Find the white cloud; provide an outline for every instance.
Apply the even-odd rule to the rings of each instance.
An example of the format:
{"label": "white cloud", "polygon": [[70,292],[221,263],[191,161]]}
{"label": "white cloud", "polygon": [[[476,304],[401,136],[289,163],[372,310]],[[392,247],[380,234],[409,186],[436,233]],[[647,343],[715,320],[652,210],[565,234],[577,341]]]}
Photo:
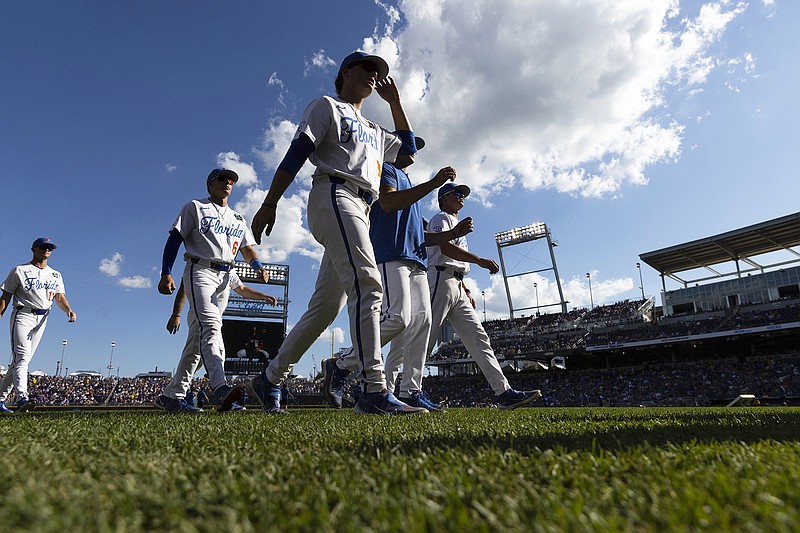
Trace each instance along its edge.
{"label": "white cloud", "polygon": [[121,267],[121,263],[124,261],[124,257],[120,252],[115,252],[109,257],[102,259],[99,266],[99,271],[111,277],[115,277],[119,275]]}
{"label": "white cloud", "polygon": [[170,173],[173,173],[177,170],[177,166],[175,164],[169,163],[165,165],[166,170]]}
{"label": "white cloud", "polygon": [[[365,39],[363,49],[385,56],[403,89],[404,103],[415,130],[429,141],[426,156],[417,163],[416,174],[434,171],[433,165],[454,164],[461,179],[474,187],[479,198],[518,185],[530,189],[548,188],[571,194],[596,197],[614,195],[625,186],[647,184],[647,167],[672,160],[680,156],[683,125],[671,118],[664,106],[664,92],[669,88],[690,89],[704,83],[718,63],[708,50],[745,6],[727,1],[704,4],[695,16],[677,20],[679,3],[669,0],[647,2],[610,0],[570,1],[537,0],[498,2],[483,0],[407,0],[401,4],[405,23]],[[391,123],[384,102],[371,97],[365,111],[386,125]]]}
{"label": "white cloud", "polygon": [[276,86],[280,88],[280,89],[284,89],[284,84],[282,80],[277,76],[277,72],[273,72],[270,76],[267,82],[268,86]]}
{"label": "white cloud", "polygon": [[323,48],[314,53],[310,60],[305,60],[304,76],[308,76],[312,70],[317,70],[328,71],[331,67],[335,67],[337,64],[334,60],[327,55]]}
{"label": "white cloud", "polygon": [[151,280],[145,276],[138,276],[124,277],[117,280],[117,284],[122,287],[130,289],[134,289],[151,288],[152,284]]}

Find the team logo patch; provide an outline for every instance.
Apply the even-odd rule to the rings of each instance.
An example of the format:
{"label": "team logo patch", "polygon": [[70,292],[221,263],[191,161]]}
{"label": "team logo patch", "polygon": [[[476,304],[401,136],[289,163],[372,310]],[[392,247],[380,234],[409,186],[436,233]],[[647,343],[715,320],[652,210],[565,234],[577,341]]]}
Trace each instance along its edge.
{"label": "team logo patch", "polygon": [[242,221],[243,221],[243,217],[241,215],[237,214],[234,215],[237,220]]}

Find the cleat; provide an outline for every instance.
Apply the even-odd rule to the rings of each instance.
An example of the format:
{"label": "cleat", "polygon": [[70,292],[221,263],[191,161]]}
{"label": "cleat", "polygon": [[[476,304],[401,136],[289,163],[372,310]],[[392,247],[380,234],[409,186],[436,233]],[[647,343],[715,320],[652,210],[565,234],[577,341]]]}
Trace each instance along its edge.
{"label": "cleat", "polygon": [[429,412],[426,408],[411,406],[398,400],[392,393],[386,392],[380,392],[376,393],[362,393],[355,407],[354,411],[359,414],[401,415],[414,414],[424,414]]}
{"label": "cleat", "polygon": [[527,405],[531,403],[542,396],[541,391],[540,390],[528,391],[517,391],[514,389],[510,389],[495,397],[500,409],[513,409]]}
{"label": "cleat", "polygon": [[211,402],[213,405],[215,410],[222,412],[230,411],[232,404],[241,401],[244,391],[244,387],[240,385],[231,386],[223,385],[211,394]]}
{"label": "cleat", "polygon": [[281,393],[279,387],[274,385],[267,380],[262,373],[254,378],[246,384],[247,393],[251,398],[255,398],[262,407],[265,412],[271,414],[286,414],[288,412],[280,407]]}
{"label": "cleat", "polygon": [[27,398],[20,400],[17,404],[17,412],[24,412],[32,410],[36,407],[37,404],[36,400]]}
{"label": "cleat", "polygon": [[178,412],[195,413],[202,412],[202,409],[189,404],[185,399],[176,399],[163,395],[159,395],[153,403],[154,406],[168,412]]}
{"label": "cleat", "polygon": [[342,397],[343,401],[343,405],[345,404],[351,408],[355,407],[361,395],[361,388],[360,384],[356,383],[351,383],[351,386],[346,390],[344,392]]}
{"label": "cleat", "polygon": [[342,407],[343,390],[346,379],[351,373],[349,370],[341,370],[336,364],[336,358],[330,358],[322,361],[323,377],[323,382],[322,387],[323,393],[329,405],[334,408],[338,409]]}
{"label": "cleat", "polygon": [[411,406],[422,407],[431,412],[444,412],[444,408],[439,404],[432,402],[425,391],[417,391],[412,393],[411,397],[409,399],[401,398],[401,400]]}
{"label": "cleat", "polygon": [[0,402],[0,415],[14,414],[12,410],[8,408],[5,402]]}

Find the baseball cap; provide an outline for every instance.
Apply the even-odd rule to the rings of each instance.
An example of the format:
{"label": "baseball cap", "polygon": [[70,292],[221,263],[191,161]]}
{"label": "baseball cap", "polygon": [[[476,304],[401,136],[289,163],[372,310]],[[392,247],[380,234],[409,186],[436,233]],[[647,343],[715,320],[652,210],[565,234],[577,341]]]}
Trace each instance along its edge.
{"label": "baseball cap", "polygon": [[425,147],[426,143],[424,139],[418,136],[415,136],[415,140],[416,150],[418,151]]}
{"label": "baseball cap", "polygon": [[450,182],[451,183],[447,183],[440,188],[438,192],[438,199],[440,199],[445,195],[455,190],[460,190],[465,198],[470,194],[471,190],[468,186],[461,184],[461,185]]}
{"label": "baseball cap", "polygon": [[221,176],[229,177],[231,179],[236,183],[239,178],[237,174],[233,171],[228,169],[222,169],[219,168],[212,170],[207,179],[207,185],[210,185],[211,182],[218,177]]}
{"label": "baseball cap", "polygon": [[34,248],[38,246],[46,246],[52,249],[56,249],[57,247],[51,240],[49,237],[40,237],[35,240],[30,248]]}
{"label": "baseball cap", "polygon": [[340,66],[339,73],[344,69],[356,63],[363,62],[372,62],[378,67],[378,80],[381,80],[387,77],[389,73],[389,67],[385,60],[378,56],[374,55],[370,55],[365,52],[360,51],[356,51],[345,57]]}

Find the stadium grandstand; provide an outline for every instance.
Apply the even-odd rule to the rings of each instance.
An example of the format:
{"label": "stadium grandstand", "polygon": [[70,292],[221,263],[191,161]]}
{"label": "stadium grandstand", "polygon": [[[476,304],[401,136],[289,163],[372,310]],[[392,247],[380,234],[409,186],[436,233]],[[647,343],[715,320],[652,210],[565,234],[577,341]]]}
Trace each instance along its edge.
{"label": "stadium grandstand", "polygon": [[[528,317],[484,322],[501,365],[509,375],[555,370],[584,371],[650,367],[654,365],[711,364],[723,362],[726,367],[780,354],[797,356],[800,336],[800,254],[793,249],[800,244],[800,212],[758,224],[640,255],[641,260],[658,271],[662,279],[662,304],[658,306],[654,298],[625,301],[559,313],[538,314]],[[468,356],[462,343],[446,328],[441,337],[446,339],[428,362],[441,378],[480,376],[480,371]],[[784,368],[771,382],[780,390],[793,372],[794,368]],[[667,291],[666,279],[678,282],[679,288]]]}

